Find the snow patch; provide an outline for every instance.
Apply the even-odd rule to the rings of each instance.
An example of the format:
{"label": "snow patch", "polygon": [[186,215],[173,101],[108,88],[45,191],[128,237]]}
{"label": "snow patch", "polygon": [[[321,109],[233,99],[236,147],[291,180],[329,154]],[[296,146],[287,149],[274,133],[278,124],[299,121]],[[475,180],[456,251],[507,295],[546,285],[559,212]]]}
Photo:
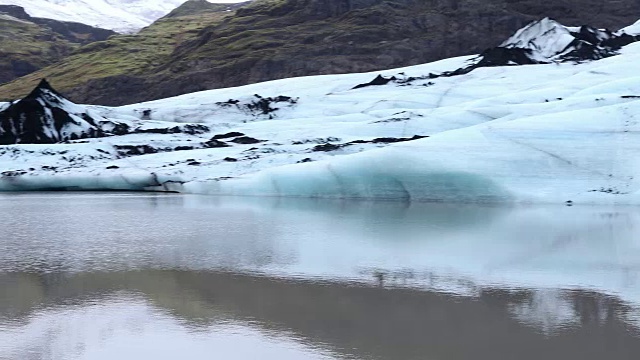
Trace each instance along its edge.
{"label": "snow patch", "polygon": [[629,35],[640,36],[640,21],[639,21],[631,25],[620,30],[619,33],[624,33]]}

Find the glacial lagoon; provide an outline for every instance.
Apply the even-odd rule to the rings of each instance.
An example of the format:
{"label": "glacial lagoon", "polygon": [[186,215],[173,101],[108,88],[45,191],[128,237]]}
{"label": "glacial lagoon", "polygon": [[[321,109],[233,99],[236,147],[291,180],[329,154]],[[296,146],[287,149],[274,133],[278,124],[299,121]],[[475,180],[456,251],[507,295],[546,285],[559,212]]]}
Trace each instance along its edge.
{"label": "glacial lagoon", "polygon": [[633,207],[579,206],[506,206],[222,197],[128,193],[51,193],[0,194],[0,360],[152,359],[458,359],[491,360],[532,359],[636,359],[640,351],[640,209]]}

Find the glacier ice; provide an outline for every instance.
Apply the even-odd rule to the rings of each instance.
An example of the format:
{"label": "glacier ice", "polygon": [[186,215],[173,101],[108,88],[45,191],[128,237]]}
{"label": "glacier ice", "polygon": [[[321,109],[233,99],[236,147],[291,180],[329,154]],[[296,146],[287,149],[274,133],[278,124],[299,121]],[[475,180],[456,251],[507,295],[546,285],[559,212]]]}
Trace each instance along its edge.
{"label": "glacier ice", "polygon": [[[404,201],[639,203],[640,178],[639,141],[640,79],[633,71],[640,57],[640,43],[630,43],[618,49],[619,55],[590,61],[530,65],[479,67],[457,76],[431,77],[473,64],[478,58],[471,56],[448,59],[428,64],[364,74],[330,75],[279,80],[233,88],[207,91],[121,107],[82,106],[64,102],[69,114],[90,114],[105,136],[73,140],[58,137],[55,144],[9,144],[0,146],[0,190],[70,189],[172,191],[209,194],[378,199],[399,199]],[[520,32],[506,43],[515,44],[524,38],[533,49],[555,54],[580,29],[568,28],[547,19]],[[353,89],[378,77],[395,80],[382,85]],[[115,131],[116,124],[126,124],[127,131]],[[68,131],[85,131],[86,125],[79,126]],[[0,104],[5,112],[12,104]]]}
{"label": "glacier ice", "polygon": [[187,0],[166,0],[162,1],[148,0],[0,0],[0,5],[18,5],[24,7],[28,14],[35,17],[49,18],[64,21],[76,22],[126,33],[134,32],[152,23],[186,1]]}

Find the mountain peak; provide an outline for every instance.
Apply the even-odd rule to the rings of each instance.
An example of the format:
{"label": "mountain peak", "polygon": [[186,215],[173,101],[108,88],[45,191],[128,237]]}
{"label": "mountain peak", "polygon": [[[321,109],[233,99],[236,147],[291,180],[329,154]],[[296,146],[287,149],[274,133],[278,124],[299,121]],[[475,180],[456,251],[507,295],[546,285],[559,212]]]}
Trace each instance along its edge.
{"label": "mountain peak", "polygon": [[43,78],[39,83],[37,87],[37,89],[43,89],[50,90],[54,90],[51,85],[46,79],[47,78]]}
{"label": "mountain peak", "polygon": [[24,98],[28,98],[32,99],[41,97],[44,93],[49,93],[62,97],[62,95],[54,89],[48,81],[44,78],[43,78],[33,90],[30,94],[29,94]]}
{"label": "mountain peak", "polygon": [[101,117],[90,115],[88,109],[73,103],[57,92],[46,79],[42,79],[38,85],[28,96],[12,104],[0,112],[0,145],[17,144],[48,144],[84,138],[102,137],[109,135],[101,128],[104,124],[110,122]]}
{"label": "mountain peak", "polygon": [[582,62],[601,59],[617,55],[622,47],[640,40],[640,36],[630,35],[624,31],[614,33],[606,29],[598,29],[585,25],[578,27],[567,27],[548,17],[541,20],[532,22],[521,29],[497,47],[490,48],[484,51],[467,66],[456,70],[442,73],[432,77],[464,75],[479,68],[489,67],[521,65],[544,64],[566,62]]}
{"label": "mountain peak", "polygon": [[634,25],[615,33],[607,29],[599,29],[585,25],[578,27],[567,27],[548,17],[534,22],[517,31],[514,35],[501,44],[497,49],[511,53],[517,52],[524,56],[524,62],[515,61],[515,64],[499,62],[495,65],[511,65],[529,63],[542,63],[595,60],[611,56],[617,55],[621,47],[640,40],[640,36],[631,35],[625,29],[631,33],[634,29]]}
{"label": "mountain peak", "polygon": [[27,13],[23,7],[16,5],[0,5],[0,13],[3,13],[22,20],[31,20],[31,16]]}
{"label": "mountain peak", "polygon": [[544,61],[563,52],[575,39],[568,28],[556,21],[549,18],[533,22],[518,31],[511,37],[502,43],[499,47],[511,49],[526,49],[530,51],[534,61]]}
{"label": "mountain peak", "polygon": [[36,102],[45,107],[49,107],[60,108],[68,110],[72,109],[76,112],[84,112],[81,110],[77,110],[78,106],[73,103],[52,87],[52,86],[46,79],[42,79],[39,83],[29,94],[19,101],[24,103],[29,102]]}

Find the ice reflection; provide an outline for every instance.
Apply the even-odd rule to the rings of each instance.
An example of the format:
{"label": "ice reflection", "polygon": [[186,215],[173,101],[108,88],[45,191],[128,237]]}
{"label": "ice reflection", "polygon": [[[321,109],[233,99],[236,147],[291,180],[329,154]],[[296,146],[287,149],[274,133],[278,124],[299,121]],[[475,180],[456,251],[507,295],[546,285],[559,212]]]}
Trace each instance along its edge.
{"label": "ice reflection", "polygon": [[536,290],[520,302],[516,302],[510,306],[510,310],[513,315],[523,323],[539,329],[546,334],[551,335],[567,328],[579,326],[580,321],[579,314],[573,304],[562,291],[554,290]]}
{"label": "ice reflection", "polygon": [[254,358],[261,351],[275,358],[450,359],[541,359],[545,358],[632,359],[640,352],[640,287],[637,282],[640,269],[640,209],[607,207],[518,207],[226,198],[119,194],[55,194],[0,195],[0,221],[6,230],[0,248],[0,359],[101,359],[101,352],[118,354],[111,358],[137,359],[147,347],[151,358],[174,358],[176,349],[191,349],[181,354],[189,358]]}

